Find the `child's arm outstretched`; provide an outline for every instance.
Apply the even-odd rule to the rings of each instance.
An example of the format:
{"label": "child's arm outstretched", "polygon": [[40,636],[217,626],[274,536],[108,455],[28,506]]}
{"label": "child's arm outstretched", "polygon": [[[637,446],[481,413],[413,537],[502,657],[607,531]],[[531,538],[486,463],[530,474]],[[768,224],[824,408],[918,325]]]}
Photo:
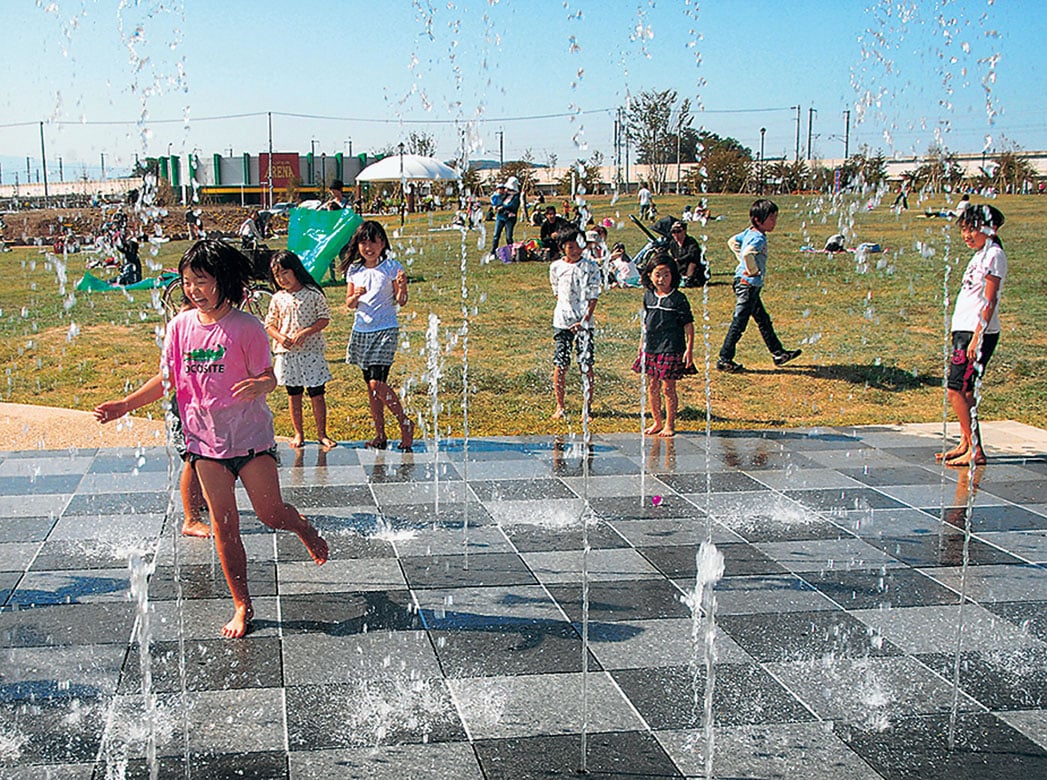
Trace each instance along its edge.
{"label": "child's arm outstretched", "polygon": [[103,424],[119,418],[138,408],[161,399],[164,395],[164,384],[162,375],[157,373],[138,389],[134,391],[121,400],[104,402],[96,407],[93,411],[95,418]]}
{"label": "child's arm outstretched", "polygon": [[694,322],[684,325],[685,342],[686,344],[683,359],[685,366],[689,366],[693,365]]}

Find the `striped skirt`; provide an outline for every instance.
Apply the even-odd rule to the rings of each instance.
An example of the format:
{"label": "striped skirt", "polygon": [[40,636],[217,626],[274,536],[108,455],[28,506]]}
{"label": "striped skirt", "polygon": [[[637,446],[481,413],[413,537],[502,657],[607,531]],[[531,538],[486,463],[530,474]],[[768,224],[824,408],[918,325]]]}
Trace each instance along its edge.
{"label": "striped skirt", "polygon": [[697,370],[693,363],[689,367],[684,364],[682,354],[672,353],[653,354],[644,353],[643,357],[637,357],[631,369],[638,374],[642,371],[653,378],[675,380],[680,379],[687,375],[697,374]]}
{"label": "striped skirt", "polygon": [[346,363],[364,368],[375,366],[391,366],[394,359],[399,339],[399,328],[393,328],[371,332],[360,332],[353,329],[346,354]]}

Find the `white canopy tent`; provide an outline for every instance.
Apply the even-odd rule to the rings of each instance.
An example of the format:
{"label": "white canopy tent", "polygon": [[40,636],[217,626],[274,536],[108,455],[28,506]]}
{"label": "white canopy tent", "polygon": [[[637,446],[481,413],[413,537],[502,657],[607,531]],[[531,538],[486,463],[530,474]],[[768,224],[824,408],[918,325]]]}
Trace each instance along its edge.
{"label": "white canopy tent", "polygon": [[358,182],[379,182],[409,180],[439,180],[458,179],[458,174],[454,169],[434,158],[411,154],[394,154],[368,166],[355,177]]}

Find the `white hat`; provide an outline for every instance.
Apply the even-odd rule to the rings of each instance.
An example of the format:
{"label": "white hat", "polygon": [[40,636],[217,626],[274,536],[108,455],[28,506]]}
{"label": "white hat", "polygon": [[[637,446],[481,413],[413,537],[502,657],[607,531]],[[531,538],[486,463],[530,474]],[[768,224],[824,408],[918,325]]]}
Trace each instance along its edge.
{"label": "white hat", "polygon": [[520,184],[518,178],[514,176],[508,178],[503,186],[508,190],[512,192],[520,192]]}

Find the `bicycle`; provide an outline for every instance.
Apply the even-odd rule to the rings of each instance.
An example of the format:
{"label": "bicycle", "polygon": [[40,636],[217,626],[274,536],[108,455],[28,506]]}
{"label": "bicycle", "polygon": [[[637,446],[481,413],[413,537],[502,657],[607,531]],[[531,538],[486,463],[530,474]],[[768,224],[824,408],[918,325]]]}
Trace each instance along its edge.
{"label": "bicycle", "polygon": [[[244,298],[238,308],[252,314],[264,322],[274,291],[266,284],[253,282],[246,287]],[[172,280],[165,285],[160,298],[165,324],[182,310],[184,301],[181,279],[177,274]]]}

